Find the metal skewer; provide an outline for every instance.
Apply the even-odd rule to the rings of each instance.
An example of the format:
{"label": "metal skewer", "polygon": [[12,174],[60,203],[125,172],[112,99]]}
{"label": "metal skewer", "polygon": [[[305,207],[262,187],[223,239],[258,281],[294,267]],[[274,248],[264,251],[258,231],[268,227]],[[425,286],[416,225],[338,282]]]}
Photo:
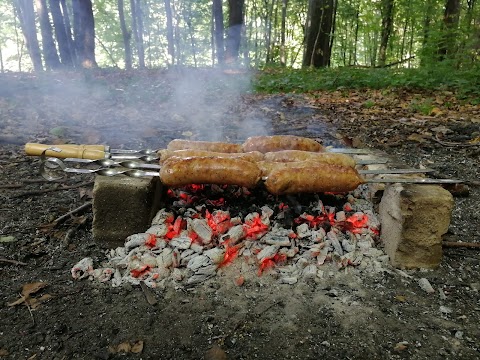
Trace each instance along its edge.
{"label": "metal skewer", "polygon": [[[94,174],[105,176],[116,176],[121,175],[138,178],[143,177],[158,177],[160,172],[156,171],[141,170],[143,169],[156,170],[162,169],[160,165],[147,164],[139,163],[131,161],[117,162],[108,159],[98,160],[93,160],[81,159],[80,163],[93,163],[105,166],[113,165],[116,167],[101,167],[96,169],[76,168],[67,167],[63,161],[57,158],[49,157],[48,158],[43,155],[40,170],[41,175],[48,180],[55,180],[61,177],[51,175],[52,170],[60,170],[67,173]],[[454,179],[409,178],[386,178],[380,179],[377,178],[373,179],[365,179],[365,183],[417,183],[440,184],[444,184],[461,183],[462,181]],[[358,174],[401,174],[424,173],[434,171],[431,169],[380,169],[378,170],[359,170]],[[262,180],[266,180],[265,176]]]}

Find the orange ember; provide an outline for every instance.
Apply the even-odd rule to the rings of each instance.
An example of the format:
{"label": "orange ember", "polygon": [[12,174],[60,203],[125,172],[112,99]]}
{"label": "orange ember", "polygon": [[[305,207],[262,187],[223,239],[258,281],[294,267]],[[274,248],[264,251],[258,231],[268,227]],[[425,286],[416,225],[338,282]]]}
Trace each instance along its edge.
{"label": "orange ember", "polygon": [[145,243],[146,246],[152,248],[156,246],[156,236],[153,234],[149,234],[149,237]]}
{"label": "orange ember", "polygon": [[247,220],[243,226],[246,234],[246,237],[252,239],[256,239],[262,236],[267,232],[269,228],[268,225],[263,224],[259,215],[250,220]]}
{"label": "orange ember", "polygon": [[142,277],[148,273],[150,271],[151,267],[147,265],[144,265],[137,269],[132,269],[130,272],[132,277],[137,278]]}
{"label": "orange ember", "polygon": [[231,248],[228,244],[228,242],[226,242],[226,250],[223,261],[219,264],[219,268],[225,266],[229,264],[238,256],[239,248],[238,246],[231,246]]}
{"label": "orange ember", "polygon": [[261,276],[263,272],[267,270],[268,269],[272,268],[277,264],[283,263],[286,261],[286,257],[287,258],[285,254],[275,254],[274,256],[265,258],[261,261],[260,266],[258,272],[258,276]]}

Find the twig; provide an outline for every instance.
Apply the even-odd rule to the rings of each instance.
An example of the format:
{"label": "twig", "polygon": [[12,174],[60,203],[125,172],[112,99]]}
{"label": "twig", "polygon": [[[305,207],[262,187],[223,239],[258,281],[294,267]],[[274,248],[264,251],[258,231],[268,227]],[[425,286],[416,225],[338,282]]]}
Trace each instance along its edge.
{"label": "twig", "polygon": [[51,192],[65,190],[75,189],[80,187],[89,186],[93,184],[95,182],[91,181],[88,181],[90,182],[81,183],[76,185],[53,188],[41,190],[36,190],[28,191],[14,195],[11,197],[15,198],[34,195],[38,195],[45,194]]}
{"label": "twig", "polygon": [[464,242],[457,242],[449,241],[445,241],[441,243],[443,247],[458,248],[459,248],[480,249],[480,243]]}
{"label": "twig", "polygon": [[28,264],[23,262],[18,261],[5,258],[1,257],[0,260],[0,262],[10,263],[16,265],[20,265],[25,266]]}
{"label": "twig", "polygon": [[451,147],[465,147],[480,146],[480,143],[473,143],[469,144],[456,142],[446,142],[439,139],[438,134],[433,138],[431,138],[435,141],[444,146]]}
{"label": "twig", "polygon": [[84,204],[67,213],[59,217],[53,221],[53,224],[57,225],[58,223],[62,222],[68,218],[70,216],[76,213],[78,213],[86,209],[92,205],[92,202],[88,202]]}
{"label": "twig", "polygon": [[24,185],[18,184],[3,184],[5,185],[0,185],[0,189],[11,189],[20,188]]}

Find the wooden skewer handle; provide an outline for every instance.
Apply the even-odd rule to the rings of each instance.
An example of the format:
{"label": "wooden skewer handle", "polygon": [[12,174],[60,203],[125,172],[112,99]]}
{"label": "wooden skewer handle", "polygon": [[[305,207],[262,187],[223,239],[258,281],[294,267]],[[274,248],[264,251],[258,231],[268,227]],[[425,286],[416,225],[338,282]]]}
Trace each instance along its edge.
{"label": "wooden skewer handle", "polygon": [[90,159],[94,160],[103,159],[109,155],[105,151],[105,147],[102,145],[74,145],[70,144],[54,145],[43,144],[33,143],[27,143],[25,146],[25,154],[32,156],[41,156],[44,151],[49,148],[54,147],[62,150],[59,152],[51,150],[47,150],[45,153],[46,156],[60,158],[71,158]]}

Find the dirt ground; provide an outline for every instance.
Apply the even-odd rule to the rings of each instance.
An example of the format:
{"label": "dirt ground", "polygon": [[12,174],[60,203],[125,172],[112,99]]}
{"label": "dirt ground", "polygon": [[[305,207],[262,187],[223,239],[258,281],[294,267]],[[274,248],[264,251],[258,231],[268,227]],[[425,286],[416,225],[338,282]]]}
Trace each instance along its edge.
{"label": "dirt ground", "polygon": [[[445,248],[443,261],[437,270],[400,272],[388,267],[380,272],[359,275],[356,271],[340,272],[325,264],[325,279],[315,282],[300,282],[294,285],[279,284],[270,277],[251,274],[241,287],[232,281],[238,269],[235,264],[204,284],[189,289],[172,286],[154,290],[150,304],[142,287],[126,286],[116,288],[86,280],[74,281],[69,273],[72,266],[87,255],[101,262],[105,251],[91,236],[92,208],[58,221],[59,217],[90,201],[94,177],[89,175],[71,175],[55,182],[47,182],[38,173],[39,159],[23,155],[24,142],[63,143],[101,143],[124,148],[161,148],[173,138],[240,141],[253,134],[291,134],[319,138],[327,145],[337,145],[345,140],[349,145],[378,148],[411,165],[433,167],[439,176],[463,179],[471,184],[469,196],[456,196],[451,227],[444,240],[453,241],[480,242],[479,188],[480,108],[447,92],[425,93],[408,90],[368,91],[358,92],[343,90],[331,93],[255,95],[250,91],[251,79],[245,74],[228,74],[200,71],[155,71],[128,73],[108,71],[35,75],[23,74],[4,74],[0,76],[0,358],[9,359],[233,359],[479,359],[480,353],[480,250]],[[416,282],[426,277],[437,291],[428,295]]]}

